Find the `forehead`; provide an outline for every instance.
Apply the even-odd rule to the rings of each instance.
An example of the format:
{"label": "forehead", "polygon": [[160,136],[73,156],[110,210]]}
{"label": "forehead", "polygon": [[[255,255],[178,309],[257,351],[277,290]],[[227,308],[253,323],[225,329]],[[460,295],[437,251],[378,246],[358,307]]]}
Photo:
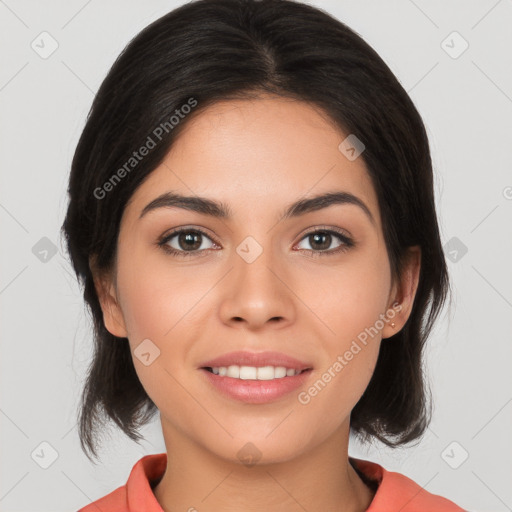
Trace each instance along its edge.
{"label": "forehead", "polygon": [[338,146],[349,134],[342,132],[322,110],[305,102],[283,98],[263,96],[255,99],[220,101],[184,120],[186,124],[164,160],[135,192],[127,208],[131,216],[139,215],[148,202],[164,192],[173,191],[186,195],[208,196],[230,206],[230,211],[253,215],[255,211],[266,212],[282,211],[283,206],[299,199],[333,191],[345,191],[362,199],[367,205],[375,219],[379,220],[376,195],[362,157],[350,161]]}

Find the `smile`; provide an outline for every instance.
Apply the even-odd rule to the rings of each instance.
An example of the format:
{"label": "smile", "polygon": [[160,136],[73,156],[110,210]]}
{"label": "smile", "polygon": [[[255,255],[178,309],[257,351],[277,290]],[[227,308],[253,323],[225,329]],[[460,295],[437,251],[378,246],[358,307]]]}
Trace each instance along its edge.
{"label": "smile", "polygon": [[230,365],[232,366],[208,367],[206,369],[216,375],[223,377],[229,377],[244,380],[269,380],[278,379],[286,377],[291,377],[299,374],[305,371],[292,368],[288,368],[281,366],[265,366],[261,367],[251,366],[246,366]]}

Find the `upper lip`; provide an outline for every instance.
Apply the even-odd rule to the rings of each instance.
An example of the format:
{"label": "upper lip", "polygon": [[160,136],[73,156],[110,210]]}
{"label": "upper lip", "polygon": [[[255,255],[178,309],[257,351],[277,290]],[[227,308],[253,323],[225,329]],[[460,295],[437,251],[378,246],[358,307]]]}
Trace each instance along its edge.
{"label": "upper lip", "polygon": [[241,351],[236,351],[227,353],[210,360],[203,362],[200,366],[201,368],[228,367],[233,365],[244,366],[253,366],[257,367],[266,366],[279,366],[299,370],[303,370],[311,368],[311,364],[297,359],[283,353],[272,351],[257,352]]}

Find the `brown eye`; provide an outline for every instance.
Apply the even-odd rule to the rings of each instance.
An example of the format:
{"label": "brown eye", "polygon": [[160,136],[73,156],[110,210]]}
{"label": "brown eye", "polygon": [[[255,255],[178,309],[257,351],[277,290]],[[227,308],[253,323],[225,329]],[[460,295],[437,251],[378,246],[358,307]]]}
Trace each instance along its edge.
{"label": "brown eye", "polygon": [[[332,229],[322,229],[306,234],[302,240],[306,240],[311,248],[302,248],[305,250],[315,255],[332,254],[347,250],[354,245],[353,241],[345,235]],[[336,243],[336,238],[338,241],[336,246],[332,247],[332,243]]]}
{"label": "brown eye", "polygon": [[332,242],[332,238],[333,238],[331,234],[326,232],[318,232],[307,236],[311,246],[315,249],[322,250],[326,250],[330,247]]}
{"label": "brown eye", "polygon": [[[186,257],[195,255],[204,251],[210,248],[215,244],[207,234],[200,230],[191,228],[177,230],[165,236],[158,244],[160,246],[167,252],[174,255]],[[204,245],[205,239],[211,242],[210,247],[208,244]]]}
{"label": "brown eye", "polygon": [[201,244],[201,240],[202,234],[195,232],[182,232],[177,235],[177,243],[179,248],[187,251],[191,250],[191,251],[200,249]]}

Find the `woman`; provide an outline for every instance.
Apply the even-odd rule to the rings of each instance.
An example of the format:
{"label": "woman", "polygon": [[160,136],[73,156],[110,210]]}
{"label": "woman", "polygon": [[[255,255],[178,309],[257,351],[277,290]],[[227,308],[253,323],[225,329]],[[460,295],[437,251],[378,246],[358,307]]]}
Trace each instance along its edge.
{"label": "woman", "polygon": [[104,417],[111,419],[133,440],[140,440],[138,429],[159,412],[166,453],[145,456],[134,465],[127,484],[82,509],[109,511],[234,510],[461,511],[455,503],[426,491],[406,476],[348,455],[350,431],[365,443],[377,440],[394,447],[419,439],[428,426],[430,411],[421,369],[423,348],[447,295],[449,284],[436,218],[428,140],[419,113],[386,64],[355,32],[319,9],[289,0],[197,0],[178,8],[146,27],[122,52],[99,89],[73,159],[69,187],[69,207],[63,227],[70,255],[95,323],[95,351],[83,395],[79,420],[82,448],[96,457],[97,437]]}

